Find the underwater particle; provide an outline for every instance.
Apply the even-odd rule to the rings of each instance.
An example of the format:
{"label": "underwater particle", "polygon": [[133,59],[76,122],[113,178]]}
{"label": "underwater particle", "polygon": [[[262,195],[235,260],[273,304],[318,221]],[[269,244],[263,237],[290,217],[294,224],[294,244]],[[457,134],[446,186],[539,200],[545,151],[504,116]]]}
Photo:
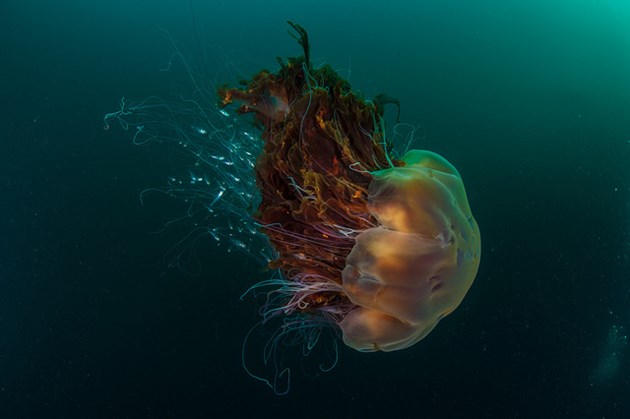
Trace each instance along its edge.
{"label": "underwater particle", "polygon": [[604,383],[614,379],[619,372],[622,360],[627,350],[628,343],[628,339],[624,326],[612,325],[610,326],[603,349],[598,359],[597,364],[594,369],[592,375],[593,380],[599,383]]}

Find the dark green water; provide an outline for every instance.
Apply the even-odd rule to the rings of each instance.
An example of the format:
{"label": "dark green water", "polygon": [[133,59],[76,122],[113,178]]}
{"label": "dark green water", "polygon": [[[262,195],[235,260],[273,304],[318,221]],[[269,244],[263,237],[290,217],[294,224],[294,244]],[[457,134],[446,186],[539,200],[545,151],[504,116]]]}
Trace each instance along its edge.
{"label": "dark green water", "polygon": [[[189,2],[62,1],[43,6],[41,2],[4,0],[0,10],[0,417],[463,417],[630,417],[630,351],[626,337],[630,324],[630,5],[620,0],[601,1],[455,2],[321,2],[310,6],[299,2],[193,1],[200,36],[195,38]],[[140,206],[139,192],[185,170],[190,161],[167,145],[136,147],[121,130],[103,130],[102,115],[116,109],[120,98],[171,94],[187,82],[185,74],[160,71],[174,50],[162,27],[167,29],[213,84],[250,76],[261,68],[277,69],[276,56],[299,55],[299,49],[285,31],[288,18],[309,29],[314,63],[328,62],[368,96],[384,92],[402,101],[401,121],[419,126],[423,136],[415,145],[444,154],[461,171],[482,235],[483,254],[479,274],[463,304],[420,344],[399,353],[362,354],[343,348],[337,369],[312,379],[296,371],[290,395],[279,397],[243,373],[240,356],[243,337],[255,319],[255,307],[238,299],[242,292],[262,277],[256,264],[203,240],[198,248],[198,276],[167,267],[164,255],[181,237],[184,227],[155,234],[170,217],[186,209],[174,201],[155,199]]]}

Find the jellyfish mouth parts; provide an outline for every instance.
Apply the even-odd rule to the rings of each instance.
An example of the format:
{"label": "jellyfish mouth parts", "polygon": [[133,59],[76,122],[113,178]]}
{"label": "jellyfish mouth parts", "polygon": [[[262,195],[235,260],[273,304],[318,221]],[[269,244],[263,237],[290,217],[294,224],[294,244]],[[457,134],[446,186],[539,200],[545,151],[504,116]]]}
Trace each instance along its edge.
{"label": "jellyfish mouth parts", "polygon": [[377,100],[367,101],[329,66],[313,67],[309,60],[309,48],[307,34],[299,25],[291,24],[304,51],[304,55],[282,61],[278,73],[260,72],[242,88],[221,87],[218,91],[220,107],[236,103],[238,113],[250,114],[261,129],[264,147],[255,167],[257,185],[261,193],[261,201],[256,214],[257,221],[275,249],[277,256],[268,267],[279,270],[283,277],[262,310],[265,317],[298,313],[318,315],[340,327],[345,344],[360,351],[404,349],[425,337],[441,319],[459,305],[475,276],[480,258],[479,230],[471,214],[461,177],[455,168],[442,157],[429,151],[414,150],[397,159],[384,131],[383,107]]}

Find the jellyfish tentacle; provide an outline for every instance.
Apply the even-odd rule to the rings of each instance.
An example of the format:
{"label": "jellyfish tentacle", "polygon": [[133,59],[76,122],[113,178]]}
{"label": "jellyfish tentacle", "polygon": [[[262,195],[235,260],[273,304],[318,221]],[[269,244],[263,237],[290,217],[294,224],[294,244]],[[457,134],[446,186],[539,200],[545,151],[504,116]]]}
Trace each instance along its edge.
{"label": "jellyfish tentacle", "polygon": [[297,40],[300,45],[302,46],[304,55],[304,61],[308,69],[311,66],[310,61],[310,47],[308,39],[308,34],[306,30],[302,26],[291,21],[286,21],[297,33],[297,35],[289,31],[288,32],[290,36]]}

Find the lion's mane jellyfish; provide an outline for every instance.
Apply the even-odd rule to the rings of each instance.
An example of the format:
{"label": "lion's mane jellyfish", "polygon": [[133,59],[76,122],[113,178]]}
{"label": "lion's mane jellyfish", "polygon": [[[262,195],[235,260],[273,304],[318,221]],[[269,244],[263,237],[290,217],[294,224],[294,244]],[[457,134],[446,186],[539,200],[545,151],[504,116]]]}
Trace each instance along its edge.
{"label": "lion's mane jellyfish", "polygon": [[298,314],[323,320],[340,328],[345,344],[360,351],[392,351],[409,347],[424,338],[444,316],[450,313],[460,304],[476,275],[480,258],[480,234],[470,210],[461,176],[455,168],[442,157],[429,151],[413,150],[398,158],[385,135],[383,106],[392,100],[382,95],[371,101],[365,99],[327,65],[317,68],[311,65],[307,33],[298,25],[290,23],[305,54],[282,63],[278,73],[261,71],[240,88],[221,87],[218,91],[221,107],[236,103],[238,113],[251,114],[262,131],[264,148],[255,165],[256,179],[262,198],[255,217],[276,251],[276,257],[268,265],[282,273],[282,290],[277,290],[284,298],[278,308],[263,310],[266,316]]}
{"label": "lion's mane jellyfish", "polygon": [[[153,96],[137,103],[121,100],[120,109],[104,116],[105,129],[116,120],[124,130],[132,131],[134,143],[163,142],[181,147],[193,160],[185,176],[169,176],[165,188],[148,188],[141,196],[156,191],[185,201],[187,214],[166,224],[188,221],[194,227],[169,253],[169,263],[180,267],[196,257],[194,242],[208,236],[229,250],[241,251],[267,267],[271,273],[244,293],[263,297],[260,320],[245,337],[242,356],[246,372],[273,388],[277,394],[286,394],[290,385],[291,348],[298,347],[302,357],[298,362],[305,373],[330,370],[338,360],[337,336],[340,331],[346,345],[360,351],[392,351],[409,347],[424,338],[443,317],[458,307],[475,277],[480,257],[480,235],[468,204],[462,180],[456,169],[442,157],[429,151],[413,150],[400,155],[386,137],[383,106],[399,102],[383,94],[368,101],[327,65],[316,67],[310,63],[308,35],[300,26],[290,22],[304,55],[281,62],[278,72],[261,71],[239,88],[219,87],[219,107],[235,106],[237,113],[250,115],[261,133],[252,132],[248,121],[214,105],[215,97],[175,46],[193,88],[192,96],[168,100]],[[323,333],[332,331],[332,346],[319,345]]]}

